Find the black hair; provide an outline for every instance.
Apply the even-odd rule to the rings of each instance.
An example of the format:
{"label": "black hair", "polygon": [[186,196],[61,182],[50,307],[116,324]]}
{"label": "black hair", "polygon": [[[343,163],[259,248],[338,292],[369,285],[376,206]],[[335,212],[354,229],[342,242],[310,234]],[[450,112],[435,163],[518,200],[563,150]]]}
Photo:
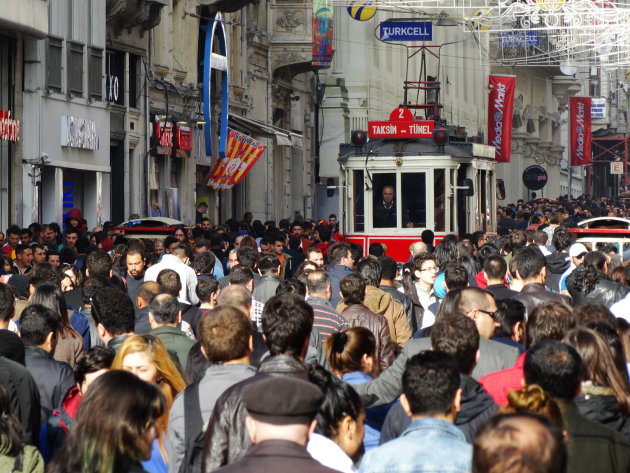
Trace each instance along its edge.
{"label": "black hair", "polygon": [[6,387],[0,384],[0,444],[2,447],[2,455],[8,457],[16,457],[22,451],[24,438],[24,432],[20,419],[15,415],[16,411],[13,407],[13,401],[10,393]]}
{"label": "black hair", "polygon": [[320,225],[316,227],[316,231],[318,232],[320,239],[323,243],[328,242],[329,242],[332,237],[332,231],[330,227],[326,225]]}
{"label": "black hair", "polygon": [[219,283],[216,279],[208,278],[199,278],[195,291],[197,296],[201,302],[210,302],[212,294],[216,293],[219,288]]}
{"label": "black hair", "polygon": [[378,260],[371,258],[365,258],[358,264],[357,268],[357,272],[365,281],[367,285],[377,287],[379,286],[382,272],[381,266]]}
{"label": "black hair", "polygon": [[16,256],[23,253],[26,250],[31,248],[29,245],[25,244],[18,244],[15,251]]}
{"label": "black hair", "polygon": [[103,287],[97,289],[92,299],[92,309],[91,313],[96,323],[101,325],[113,336],[133,332],[135,324],[134,306],[127,293],[117,288],[111,287]]}
{"label": "black hair", "polygon": [[462,289],[468,286],[468,279],[469,273],[466,268],[462,265],[457,263],[448,263],[445,269],[445,283],[449,290],[456,289]]}
{"label": "black hair", "polygon": [[26,307],[20,316],[20,336],[25,346],[38,346],[43,344],[50,333],[56,334],[59,328],[59,320],[52,310],[40,304],[34,304]]}
{"label": "black hair", "polygon": [[192,267],[196,274],[200,275],[204,275],[212,273],[215,265],[216,259],[214,255],[211,251],[205,251],[196,254],[192,263]]}
{"label": "black hair", "polygon": [[178,299],[170,294],[162,294],[157,296],[156,296],[150,304],[149,311],[155,321],[159,324],[172,324],[177,322],[177,318],[180,311]]}
{"label": "black hair", "polygon": [[442,239],[435,249],[434,254],[437,266],[442,270],[446,267],[447,263],[456,262],[458,256],[458,252],[456,242],[456,237],[450,238],[446,238],[450,236],[448,235]]}
{"label": "black hair", "polygon": [[102,369],[109,369],[113,362],[116,353],[111,349],[107,347],[97,345],[84,352],[78,357],[74,370],[75,381],[79,384],[81,384],[86,380],[86,375],[92,373],[99,371]]}
{"label": "black hair", "polygon": [[15,225],[10,225],[7,229],[6,231],[7,237],[11,234],[16,235],[21,235],[21,230],[19,226]]}
{"label": "black hair", "polygon": [[278,294],[289,293],[294,294],[304,299],[306,295],[306,288],[305,284],[298,280],[294,278],[290,278],[281,281],[279,285],[277,286],[275,294],[278,295]]}
{"label": "black hair", "polygon": [[489,257],[500,254],[498,247],[492,243],[487,243],[477,250],[477,258],[480,266],[484,267],[485,263]]}
{"label": "black hair", "polygon": [[503,280],[505,278],[507,271],[507,263],[504,258],[496,254],[488,257],[485,261],[483,267],[489,279],[499,279]]}
{"label": "black hair", "polygon": [[381,243],[373,243],[369,245],[368,250],[368,254],[371,255],[378,257],[381,257],[385,255],[385,249]]}
{"label": "black hair", "polygon": [[348,384],[336,379],[327,371],[322,367],[318,365],[311,365],[309,368],[309,381],[318,386],[324,394],[322,402],[318,410],[316,417],[317,422],[315,431],[323,436],[334,440],[339,433],[339,428],[342,421],[348,416],[356,421],[364,410],[362,402],[360,397],[354,389]]}
{"label": "black hair", "polygon": [[511,338],[513,333],[513,329],[518,322],[524,325],[525,321],[526,308],[523,303],[517,300],[511,299],[497,301],[497,310],[495,320],[499,322],[500,326],[495,329],[494,337],[500,337]]}
{"label": "black hair", "polygon": [[526,246],[517,249],[514,254],[514,261],[517,266],[520,277],[525,280],[538,276],[546,264],[545,258],[540,249],[535,246]]}
{"label": "black hair", "polygon": [[248,246],[241,246],[237,251],[237,259],[238,263],[246,266],[253,270],[256,265],[258,261],[259,255],[256,249]]}
{"label": "black hair", "polygon": [[379,258],[379,262],[381,266],[381,279],[390,280],[394,280],[397,274],[398,270],[397,263],[393,258],[387,256],[383,256]]}
{"label": "black hair", "polygon": [[443,314],[439,317],[437,317],[431,333],[431,345],[434,350],[445,352],[453,357],[456,363],[460,373],[468,375],[472,372],[476,362],[476,355],[479,348],[479,343],[480,337],[475,323],[468,317],[459,313],[453,313],[451,314]]}
{"label": "black hair", "polygon": [[312,329],[313,321],[313,309],[301,298],[293,294],[286,293],[274,296],[266,302],[262,315],[262,327],[271,356],[284,354],[296,357],[300,356],[305,342],[309,337]]}
{"label": "black hair", "polygon": [[340,264],[342,258],[346,258],[350,250],[350,246],[345,243],[337,243],[329,248],[327,255],[330,266],[334,266]]}
{"label": "black hair", "polygon": [[460,385],[459,371],[455,359],[449,354],[439,351],[423,351],[408,360],[402,378],[403,392],[409,403],[410,409],[413,415],[424,415],[429,416],[439,414],[445,414],[451,411],[454,397]]}
{"label": "black hair", "polygon": [[365,279],[357,274],[351,273],[341,279],[339,285],[341,294],[342,293],[344,302],[348,305],[362,303],[365,296],[366,286]]}
{"label": "black hair", "polygon": [[271,272],[277,271],[280,264],[280,260],[276,255],[272,254],[266,254],[261,257],[258,264],[258,268],[262,274],[273,273]]}
{"label": "black hair", "polygon": [[84,305],[89,304],[91,299],[99,288],[106,287],[112,287],[112,284],[109,278],[102,277],[98,276],[91,276],[86,278],[82,286],[82,300]]}
{"label": "black hair", "polygon": [[552,244],[555,249],[560,252],[568,248],[574,243],[576,239],[575,235],[562,227],[558,227],[554,232],[552,239]]}
{"label": "black hair", "polygon": [[15,304],[15,295],[11,289],[7,284],[0,284],[0,319],[4,322],[8,322],[11,318],[13,316]]}
{"label": "black hair", "polygon": [[570,401],[576,396],[580,383],[580,378],[582,363],[580,356],[574,348],[564,343],[553,340],[545,340],[527,350],[524,365],[524,376],[527,385],[537,384],[551,396],[563,400]]}
{"label": "black hair", "polygon": [[109,277],[112,266],[112,260],[108,253],[100,249],[92,251],[86,256],[86,266],[89,276],[96,276]]}
{"label": "black hair", "polygon": [[239,264],[230,269],[229,280],[230,284],[239,285],[245,285],[253,280],[253,272],[249,267]]}

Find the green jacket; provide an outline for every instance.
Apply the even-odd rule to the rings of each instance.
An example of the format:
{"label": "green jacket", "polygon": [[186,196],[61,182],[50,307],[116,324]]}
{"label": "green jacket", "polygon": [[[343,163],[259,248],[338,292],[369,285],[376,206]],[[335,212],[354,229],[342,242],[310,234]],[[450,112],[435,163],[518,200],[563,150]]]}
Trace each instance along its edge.
{"label": "green jacket", "polygon": [[16,457],[11,457],[4,455],[0,455],[0,472],[31,473],[44,473],[44,462],[40,454],[36,448],[25,444],[22,456],[22,468],[18,470],[13,468],[16,464]]}
{"label": "green jacket", "polygon": [[613,473],[630,471],[630,443],[618,433],[588,419],[580,414],[574,402],[559,401],[566,429],[569,434],[570,440],[568,444],[568,464],[567,473],[585,473],[602,472]]}
{"label": "green jacket", "polygon": [[191,347],[195,344],[195,341],[187,337],[187,336],[183,331],[176,327],[166,326],[161,326],[151,330],[149,333],[160,339],[168,349],[176,354],[182,368],[185,372],[189,352]]}

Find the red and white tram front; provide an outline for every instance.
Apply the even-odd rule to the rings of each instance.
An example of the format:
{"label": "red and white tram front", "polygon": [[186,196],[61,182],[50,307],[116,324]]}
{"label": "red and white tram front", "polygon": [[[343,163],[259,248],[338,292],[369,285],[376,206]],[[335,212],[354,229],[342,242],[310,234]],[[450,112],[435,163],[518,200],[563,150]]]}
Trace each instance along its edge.
{"label": "red and white tram front", "polygon": [[426,228],[434,231],[436,244],[446,234],[453,233],[461,235],[479,230],[492,232],[496,227],[496,193],[494,147],[470,143],[452,143],[438,148],[431,139],[374,139],[360,148],[349,144],[340,146],[340,191],[341,229],[346,241],[361,244],[366,252],[370,244],[377,242],[387,245],[387,254],[398,261],[407,261],[409,257],[409,246],[420,239],[421,234]]}

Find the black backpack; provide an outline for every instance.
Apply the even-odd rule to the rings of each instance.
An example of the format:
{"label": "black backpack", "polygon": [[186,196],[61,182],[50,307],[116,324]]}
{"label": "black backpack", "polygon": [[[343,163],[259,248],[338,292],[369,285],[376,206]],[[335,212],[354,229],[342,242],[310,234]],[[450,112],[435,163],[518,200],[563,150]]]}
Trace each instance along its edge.
{"label": "black backpack", "polygon": [[184,412],[185,430],[184,435],[185,447],[185,454],[179,469],[177,473],[201,473],[203,456],[203,451],[205,432],[201,413],[199,380],[188,386],[184,392]]}

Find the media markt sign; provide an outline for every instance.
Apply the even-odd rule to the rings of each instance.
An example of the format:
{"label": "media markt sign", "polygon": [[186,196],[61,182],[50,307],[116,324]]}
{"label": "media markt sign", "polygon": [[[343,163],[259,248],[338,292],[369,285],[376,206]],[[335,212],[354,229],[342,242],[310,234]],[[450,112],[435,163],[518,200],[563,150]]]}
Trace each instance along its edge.
{"label": "media markt sign", "polygon": [[401,42],[410,41],[432,41],[432,23],[429,21],[385,21],[379,25],[379,39],[386,42],[401,41]]}

